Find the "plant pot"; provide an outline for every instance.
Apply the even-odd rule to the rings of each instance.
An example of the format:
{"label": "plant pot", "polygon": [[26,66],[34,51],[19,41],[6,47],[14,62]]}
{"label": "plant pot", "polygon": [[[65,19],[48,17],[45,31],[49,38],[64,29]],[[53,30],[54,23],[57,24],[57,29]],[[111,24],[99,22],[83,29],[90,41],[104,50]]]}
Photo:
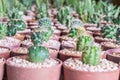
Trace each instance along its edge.
{"label": "plant pot", "polygon": [[[81,58],[82,54],[80,51],[81,54],[73,54],[69,54],[69,52],[64,53],[61,51],[63,50],[59,51],[59,59],[63,61],[63,62],[68,59],[71,58]],[[78,53],[78,51],[76,51],[68,50],[72,52],[70,53],[75,52],[76,53],[77,52]]]}
{"label": "plant pot", "polygon": [[97,24],[85,23],[84,26],[85,28],[90,27],[97,27]]}
{"label": "plant pot", "polygon": [[100,34],[101,30],[102,29],[95,27],[87,27],[86,30],[89,31],[93,32],[94,33],[99,32]]}
{"label": "plant pot", "polygon": [[105,51],[106,56],[106,60],[107,59],[114,62],[119,64],[120,62],[120,57],[118,56],[113,55],[113,53],[120,53],[120,48],[115,48],[117,49],[112,49]]}
{"label": "plant pot", "polygon": [[113,71],[103,72],[93,72],[87,71],[77,70],[67,66],[65,64],[63,65],[64,73],[64,80],[118,80],[119,74],[119,68]]}
{"label": "plant pot", "polygon": [[120,45],[115,44],[117,43],[107,42],[103,42],[102,41],[101,46],[104,51],[111,49],[120,48]]}
{"label": "plant pot", "polygon": [[0,62],[0,80],[3,80],[4,70],[5,60],[2,61],[4,62]]}
{"label": "plant pot", "polygon": [[8,21],[8,17],[0,17],[0,22],[7,22]]}
{"label": "plant pot", "polygon": [[32,33],[33,32],[29,29],[26,29],[22,31],[17,31],[18,34],[25,35],[31,35]]}
{"label": "plant pot", "polygon": [[61,36],[55,35],[54,35],[49,39],[59,41],[60,37]]}
{"label": "plant pot", "polygon": [[13,58],[9,58],[6,63],[7,65],[7,74],[8,80],[59,80],[60,76],[61,69],[62,63],[60,60],[56,59],[54,60],[56,60],[60,63],[59,64],[51,67],[45,68],[37,68],[25,67],[21,67],[13,65],[12,65],[8,62]]}
{"label": "plant pot", "polygon": [[15,38],[20,40],[23,41],[25,37],[26,36],[21,34],[17,34],[16,33]]}
{"label": "plant pot", "polygon": [[111,42],[116,43],[116,40],[112,39],[105,38],[101,37],[98,36],[98,37],[93,38],[96,40],[94,41],[98,43],[105,42]]}
{"label": "plant pot", "polygon": [[0,56],[1,58],[5,58],[6,59],[10,57],[10,49],[6,47],[0,47],[1,48],[6,49],[6,51],[2,51],[0,52]]}
{"label": "plant pot", "polygon": [[48,49],[49,51],[50,57],[53,58],[57,58],[59,50],[52,49]]}
{"label": "plant pot", "polygon": [[18,48],[14,48],[11,53],[10,55],[11,57],[18,56],[24,56],[28,55],[28,49],[24,47],[20,47]]}

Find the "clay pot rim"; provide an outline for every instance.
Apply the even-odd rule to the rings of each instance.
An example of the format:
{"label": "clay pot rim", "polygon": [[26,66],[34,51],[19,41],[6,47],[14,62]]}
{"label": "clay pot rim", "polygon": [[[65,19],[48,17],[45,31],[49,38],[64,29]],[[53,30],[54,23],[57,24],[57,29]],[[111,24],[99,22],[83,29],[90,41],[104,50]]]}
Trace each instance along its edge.
{"label": "clay pot rim", "polygon": [[74,55],[63,54],[60,50],[59,53],[59,54],[65,56],[77,57],[81,57],[82,56],[82,52],[81,55],[78,56]]}
{"label": "clay pot rim", "polygon": [[[105,73],[110,73],[115,72],[120,70],[118,66],[118,69],[113,71],[100,72],[94,72],[84,71],[73,69],[72,68],[67,66],[63,63],[63,68],[66,69],[70,70],[71,71],[75,71],[83,73],[88,73],[92,74]],[[76,57],[76,59],[77,59],[77,58]],[[66,60],[65,59],[65,61],[66,61]]]}
{"label": "clay pot rim", "polygon": [[[101,46],[104,47],[106,47],[110,49],[120,48],[120,47],[119,47],[107,46],[102,43],[108,43],[106,42],[101,42]],[[110,42],[113,43],[115,42]]]}
{"label": "clay pot rim", "polygon": [[[8,62],[14,57],[10,57],[12,58],[8,58],[5,63],[7,66],[15,67],[15,68],[28,69],[50,69],[54,67],[58,67],[62,66],[63,62],[60,60],[56,58],[52,58],[59,62],[59,64],[49,67],[37,68],[25,67],[18,66],[14,65],[12,65]],[[17,57],[16,55],[15,57]]]}
{"label": "clay pot rim", "polygon": [[115,51],[114,50],[118,50],[119,50],[119,51],[116,51],[117,52],[120,52],[120,50],[120,49],[120,48],[113,48],[115,49],[110,49],[106,51],[105,52],[106,55],[111,56],[116,58],[120,58],[120,56],[117,56],[113,55],[113,51],[114,53]]}
{"label": "clay pot rim", "polygon": [[0,46],[0,48],[4,48],[9,50],[8,51],[0,53],[0,54],[4,54],[9,53],[10,55],[11,49],[8,47]]}
{"label": "clay pot rim", "polygon": [[24,48],[29,49],[25,47],[17,47],[15,48],[11,51],[11,52],[15,54],[27,55],[29,53],[24,53],[16,52],[15,50],[19,48]]}

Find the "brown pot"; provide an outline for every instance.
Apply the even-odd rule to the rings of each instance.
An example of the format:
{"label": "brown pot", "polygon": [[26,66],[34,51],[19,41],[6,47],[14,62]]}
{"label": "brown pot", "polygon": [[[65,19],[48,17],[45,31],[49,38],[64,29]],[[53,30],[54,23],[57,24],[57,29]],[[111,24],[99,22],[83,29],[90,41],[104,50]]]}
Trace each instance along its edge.
{"label": "brown pot", "polygon": [[[101,37],[97,36],[99,37],[94,37],[95,42],[99,43],[104,42],[111,42],[116,43],[116,40],[112,39],[105,38]],[[99,40],[99,38],[100,38],[100,39]]]}
{"label": "brown pot", "polygon": [[[70,58],[81,58],[82,54],[82,53],[78,55],[68,55],[67,53],[65,54],[62,53],[62,51],[59,51],[59,59],[63,61],[64,61]],[[75,50],[75,52],[76,52],[76,51]]]}
{"label": "brown pot", "polygon": [[3,80],[4,70],[4,68],[5,60],[1,63],[0,64],[0,80]]}
{"label": "brown pot", "polygon": [[120,62],[120,57],[118,56],[113,55],[113,53],[120,53],[120,48],[115,48],[117,49],[112,49],[105,51],[106,56],[106,60],[107,59],[114,62],[119,64]]}
{"label": "brown pot", "polygon": [[4,48],[9,50],[8,51],[0,53],[0,57],[5,58],[6,59],[10,57],[10,49],[6,47],[1,47],[0,45],[0,48]]}
{"label": "brown pot", "polygon": [[[18,47],[18,48],[14,48],[12,51],[10,55],[11,57],[14,57],[14,56],[25,56],[28,55],[28,48],[25,48],[25,47]],[[17,50],[21,48],[25,48],[27,52],[24,51],[24,52],[20,52],[20,51],[19,52]],[[17,52],[16,52],[17,51]]]}
{"label": "brown pot", "polygon": [[84,26],[85,28],[90,27],[97,27],[97,24],[85,23]]}
{"label": "brown pot", "polygon": [[60,37],[61,36],[55,35],[54,35],[49,39],[59,41]]}
{"label": "brown pot", "polygon": [[12,65],[8,62],[13,58],[9,58],[6,63],[7,65],[7,74],[8,80],[59,80],[60,76],[61,69],[62,63],[63,62],[57,59],[55,60],[59,61],[59,64],[58,65],[47,68],[27,68],[15,66]]}
{"label": "brown pot", "polygon": [[101,30],[102,29],[95,27],[87,27],[86,30],[88,31],[92,31],[90,32],[96,33],[97,32],[98,33],[99,32],[100,34]]}
{"label": "brown pot", "polygon": [[119,74],[119,69],[115,70],[116,71],[104,72],[91,72],[81,71],[75,70],[71,68],[64,65],[63,64],[64,74],[64,80],[118,80]]}

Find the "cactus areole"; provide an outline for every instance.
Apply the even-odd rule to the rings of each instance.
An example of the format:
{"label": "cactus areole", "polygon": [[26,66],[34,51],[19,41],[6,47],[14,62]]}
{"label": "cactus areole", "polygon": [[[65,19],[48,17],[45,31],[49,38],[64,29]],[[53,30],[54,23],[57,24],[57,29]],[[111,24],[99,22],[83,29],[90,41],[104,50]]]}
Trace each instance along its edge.
{"label": "cactus areole", "polygon": [[83,53],[82,54],[82,59],[83,63],[95,66],[99,64],[100,63],[101,53],[101,49],[97,46],[86,46],[84,49]]}

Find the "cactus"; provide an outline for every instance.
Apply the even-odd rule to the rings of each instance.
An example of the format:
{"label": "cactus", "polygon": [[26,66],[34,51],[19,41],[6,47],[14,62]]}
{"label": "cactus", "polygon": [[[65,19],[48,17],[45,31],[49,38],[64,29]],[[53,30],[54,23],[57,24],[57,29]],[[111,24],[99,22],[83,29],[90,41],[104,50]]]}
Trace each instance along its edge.
{"label": "cactus", "polygon": [[40,63],[38,62],[43,62],[47,59],[49,55],[49,51],[44,47],[40,46],[33,46],[29,48],[29,57],[31,62]]}
{"label": "cactus", "polygon": [[118,27],[116,32],[116,36],[117,44],[119,44],[120,46],[120,27]]}
{"label": "cactus", "polygon": [[50,18],[43,18],[39,20],[39,27],[51,27],[51,22]]}
{"label": "cactus", "polygon": [[93,43],[93,39],[89,36],[88,36],[83,35],[79,37],[77,41],[77,50],[79,51],[83,51],[83,50],[85,47],[86,46],[92,45]]}
{"label": "cactus", "polygon": [[101,30],[103,34],[103,37],[107,38],[114,39],[116,38],[116,34],[117,28],[115,25],[107,25],[102,27],[101,26]]}
{"label": "cactus", "polygon": [[35,46],[36,45],[38,46],[41,45],[43,41],[43,37],[42,32],[34,32],[33,34],[32,32],[31,39]]}
{"label": "cactus", "polygon": [[92,45],[90,46],[86,46],[83,51],[82,56],[82,61],[83,63],[95,66],[99,64],[100,62],[101,54],[101,50],[98,46],[94,46]]}
{"label": "cactus", "polygon": [[7,34],[7,26],[5,24],[1,23],[0,24],[0,39],[5,37]]}
{"label": "cactus", "polygon": [[81,21],[78,19],[73,19],[70,25],[70,28],[74,28],[83,27],[83,25],[82,21]]}
{"label": "cactus", "polygon": [[66,6],[67,7],[62,7],[58,12],[57,17],[60,22],[65,25],[69,28],[72,18],[72,14],[71,13],[72,11],[70,7]]}

